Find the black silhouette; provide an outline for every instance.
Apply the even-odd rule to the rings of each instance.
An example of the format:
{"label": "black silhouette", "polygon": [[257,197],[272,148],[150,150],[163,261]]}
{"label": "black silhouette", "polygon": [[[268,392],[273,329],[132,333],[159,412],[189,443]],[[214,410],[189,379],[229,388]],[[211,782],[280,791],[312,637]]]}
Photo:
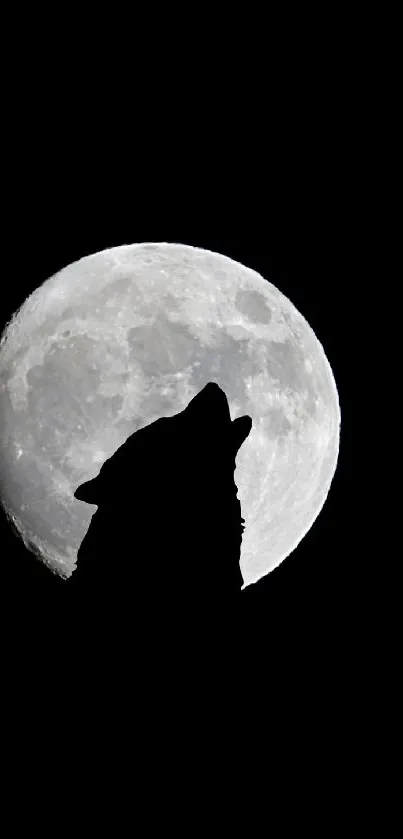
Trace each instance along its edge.
{"label": "black silhouette", "polygon": [[176,623],[187,626],[202,619],[202,625],[218,615],[224,616],[236,603],[241,593],[242,579],[239,564],[243,522],[234,476],[236,454],[250,432],[252,421],[248,415],[231,421],[227,398],[217,384],[209,383],[189,404],[186,409],[173,417],[160,419],[133,434],[103,466],[96,478],[81,485],[75,492],[76,499],[99,505],[79,550],[77,568],[69,582],[80,594],[84,606],[99,607],[105,620],[136,622],[143,631],[157,619],[171,628]]}

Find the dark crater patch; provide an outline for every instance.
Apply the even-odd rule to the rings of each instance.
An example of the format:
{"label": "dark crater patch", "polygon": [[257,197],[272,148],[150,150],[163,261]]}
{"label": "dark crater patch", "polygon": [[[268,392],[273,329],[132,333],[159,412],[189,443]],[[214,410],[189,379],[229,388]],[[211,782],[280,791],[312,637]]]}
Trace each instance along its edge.
{"label": "dark crater patch", "polygon": [[216,347],[208,347],[200,348],[200,364],[193,369],[191,376],[191,384],[198,389],[204,386],[209,379],[213,379],[225,382],[225,390],[229,400],[239,399],[243,402],[245,395],[245,377],[251,374],[253,365],[248,353],[248,342],[237,340],[227,333],[217,331],[216,335],[217,343]]}
{"label": "dark crater patch", "polygon": [[267,416],[263,420],[263,429],[266,436],[270,439],[277,439],[286,436],[292,428],[291,424],[285,415],[284,411],[279,407],[274,407],[267,412]]}
{"label": "dark crater patch", "polygon": [[171,323],[165,318],[157,318],[152,325],[141,325],[128,330],[128,342],[134,357],[140,361],[144,372],[148,375],[171,374],[186,367],[196,359],[197,342],[183,325]]}
{"label": "dark crater patch", "polygon": [[289,387],[296,392],[301,392],[307,385],[307,376],[299,350],[294,348],[290,342],[270,342],[266,347],[266,365],[269,372],[272,377],[277,379],[284,385]]}
{"label": "dark crater patch", "polygon": [[258,324],[270,324],[272,317],[271,312],[267,305],[264,296],[255,291],[251,290],[242,290],[237,293],[235,300],[235,305],[237,309],[251,321]]}

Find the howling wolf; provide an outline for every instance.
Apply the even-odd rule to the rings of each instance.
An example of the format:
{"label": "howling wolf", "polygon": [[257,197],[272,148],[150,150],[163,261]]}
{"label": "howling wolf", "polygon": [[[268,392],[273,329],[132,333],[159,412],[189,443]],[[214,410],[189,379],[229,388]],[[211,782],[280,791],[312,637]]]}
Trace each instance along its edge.
{"label": "howling wolf", "polygon": [[182,412],[172,417],[160,419],[134,433],[102,467],[97,477],[79,486],[74,494],[76,499],[99,506],[78,552],[77,568],[69,581],[76,590],[106,610],[155,613],[158,609],[168,619],[186,611],[188,616],[202,611],[205,615],[214,607],[220,609],[239,598],[242,584],[239,562],[243,523],[234,477],[236,455],[251,430],[252,420],[248,415],[231,421],[227,397],[217,384],[209,382]]}

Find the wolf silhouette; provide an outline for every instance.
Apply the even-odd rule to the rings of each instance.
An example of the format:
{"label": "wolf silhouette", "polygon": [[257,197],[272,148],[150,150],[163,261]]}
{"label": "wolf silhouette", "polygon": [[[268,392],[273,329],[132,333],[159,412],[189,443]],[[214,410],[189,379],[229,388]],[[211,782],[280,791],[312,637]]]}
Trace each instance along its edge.
{"label": "wolf silhouette", "polygon": [[243,524],[234,476],[236,454],[250,432],[253,420],[246,415],[232,421],[226,396],[217,384],[210,382],[194,397],[183,411],[172,417],[160,419],[134,433],[102,467],[98,476],[78,487],[74,494],[77,499],[99,505],[78,552],[77,566],[69,583],[92,604],[96,604],[107,613],[136,616],[162,615],[167,622],[186,616],[187,622],[193,616],[224,610],[240,596],[242,581],[239,563]]}

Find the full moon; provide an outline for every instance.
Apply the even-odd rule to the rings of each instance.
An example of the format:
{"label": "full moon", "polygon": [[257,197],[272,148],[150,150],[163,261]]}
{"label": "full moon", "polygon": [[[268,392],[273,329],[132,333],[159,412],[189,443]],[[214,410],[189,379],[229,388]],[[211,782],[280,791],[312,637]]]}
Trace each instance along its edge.
{"label": "full moon", "polygon": [[78,550],[97,508],[73,498],[78,485],[97,476],[102,465],[133,432],[159,418],[179,413],[210,380],[217,383],[227,395],[232,419],[248,413],[253,421],[251,432],[237,455],[235,477],[244,523],[240,565],[245,586],[256,581],[279,565],[298,545],[324,506],[337,465],[341,416],[335,380],[322,345],[303,316],[277,288],[254,271],[219,253],[180,244],[144,243],[110,248],[83,258],[59,271],[31,294],[7,324],[0,340],[0,499],[6,515],[28,549],[58,574],[67,578],[75,571]]}

